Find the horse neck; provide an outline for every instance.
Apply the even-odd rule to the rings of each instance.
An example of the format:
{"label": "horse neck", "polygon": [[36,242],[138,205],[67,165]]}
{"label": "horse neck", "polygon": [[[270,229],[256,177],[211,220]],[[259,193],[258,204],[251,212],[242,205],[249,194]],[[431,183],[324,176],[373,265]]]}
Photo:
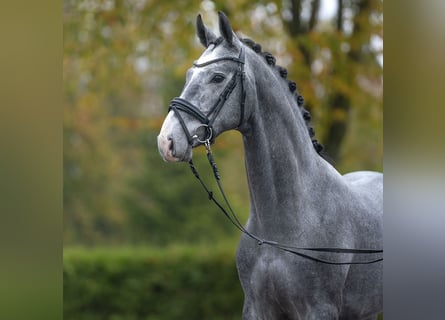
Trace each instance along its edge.
{"label": "horse neck", "polygon": [[255,66],[256,84],[255,111],[249,120],[250,130],[243,135],[245,150],[246,166],[251,202],[251,223],[260,227],[278,225],[281,231],[288,227],[294,228],[295,224],[300,224],[301,220],[292,224],[292,220],[306,219],[296,212],[304,206],[303,199],[306,203],[311,198],[319,197],[316,186],[324,181],[330,181],[338,179],[338,173],[317,154],[312,145],[306,126],[294,99],[286,86],[281,83],[282,79],[278,78],[268,66],[260,66]]}

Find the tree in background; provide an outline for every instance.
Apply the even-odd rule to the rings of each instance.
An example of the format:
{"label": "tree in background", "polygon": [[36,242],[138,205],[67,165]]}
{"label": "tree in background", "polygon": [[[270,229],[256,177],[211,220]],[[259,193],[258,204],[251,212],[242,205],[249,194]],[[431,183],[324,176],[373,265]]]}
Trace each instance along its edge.
{"label": "tree in background", "polygon": [[[197,12],[201,12],[207,25],[216,30],[216,12],[221,9],[227,13],[235,30],[243,36],[249,36],[277,57],[277,62],[288,68],[289,78],[295,80],[313,116],[318,139],[324,143],[330,156],[337,161],[336,165],[342,172],[358,169],[381,169],[382,141],[382,101],[381,96],[382,68],[376,60],[382,50],[371,46],[372,40],[382,38],[382,0],[337,0],[336,16],[328,21],[318,18],[322,2],[318,0],[248,1],[182,1],[64,0],[64,199],[66,243],[102,244],[107,243],[162,243],[176,241],[194,242],[233,236],[234,232],[205,198],[186,166],[164,164],[157,153],[156,138],[171,98],[179,94],[183,85],[186,71],[203,50],[196,38],[194,26]],[[228,133],[218,139],[215,149],[228,193],[244,219],[247,215],[248,197],[242,158],[242,143],[239,135]],[[203,174],[210,179],[210,172]]]}
{"label": "tree in background", "polygon": [[[348,171],[366,168],[377,170],[381,169],[380,160],[382,156],[382,67],[378,61],[382,56],[381,42],[383,34],[383,4],[381,0],[332,0],[330,4],[336,2],[336,12],[330,20],[320,20],[321,0],[285,0],[283,1],[263,1],[249,5],[244,1],[244,7],[240,10],[238,4],[224,4],[217,1],[216,7],[222,7],[229,12],[229,17],[236,16],[236,24],[242,24],[247,10],[251,21],[250,29],[259,31],[255,38],[269,37],[269,42],[283,56],[279,57],[289,69],[290,78],[295,79],[300,90],[305,99],[307,108],[314,113],[315,125],[318,137],[323,143],[328,156],[332,158],[341,171]],[[282,40],[276,43],[271,42],[270,38]],[[249,29],[244,26],[243,31]]]}
{"label": "tree in background", "polygon": [[[323,138],[328,155],[336,161],[340,159],[340,150],[347,131],[348,124],[351,120],[351,106],[354,94],[352,90],[363,90],[357,82],[360,75],[374,76],[370,80],[381,86],[380,79],[374,77],[379,75],[379,66],[376,57],[376,53],[370,49],[371,36],[381,36],[381,1],[361,0],[337,0],[337,11],[335,17],[335,26],[330,35],[335,41],[323,42],[325,46],[330,44],[329,50],[331,57],[331,65],[328,72],[330,77],[336,77],[338,81],[333,81],[328,94],[328,107],[327,114],[329,118],[327,122]],[[316,61],[318,48],[305,41],[298,41],[309,36],[317,25],[320,6],[320,0],[312,0],[307,6],[309,11],[308,18],[304,19],[302,14],[304,1],[294,0],[288,4],[288,10],[292,13],[286,24],[289,33],[295,42],[304,59],[305,66],[310,69]]]}

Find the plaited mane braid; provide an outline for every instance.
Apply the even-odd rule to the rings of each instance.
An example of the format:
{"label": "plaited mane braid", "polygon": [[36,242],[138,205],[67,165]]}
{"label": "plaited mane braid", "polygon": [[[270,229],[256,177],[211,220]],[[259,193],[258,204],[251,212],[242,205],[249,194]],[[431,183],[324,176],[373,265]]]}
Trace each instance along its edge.
{"label": "plaited mane braid", "polygon": [[267,64],[276,69],[282,78],[288,81],[288,87],[292,94],[296,97],[296,101],[306,125],[310,137],[313,145],[318,154],[322,153],[323,148],[322,144],[315,138],[315,131],[311,123],[311,115],[309,111],[304,108],[304,98],[298,92],[296,83],[292,81],[287,79],[288,72],[285,68],[276,64],[276,59],[271,53],[267,52],[262,52],[261,45],[257,44],[252,39],[247,38],[240,39],[243,43],[265,59]]}

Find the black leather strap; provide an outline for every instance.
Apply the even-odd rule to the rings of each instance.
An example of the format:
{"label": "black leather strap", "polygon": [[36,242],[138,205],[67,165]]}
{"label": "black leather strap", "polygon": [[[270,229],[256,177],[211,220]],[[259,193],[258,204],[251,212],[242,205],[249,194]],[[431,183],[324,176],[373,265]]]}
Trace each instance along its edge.
{"label": "black leather strap", "polygon": [[175,97],[171,102],[171,104],[169,110],[174,106],[179,110],[187,113],[198,119],[198,120],[204,124],[208,124],[210,122],[209,121],[208,117],[195,106],[186,100],[178,97]]}
{"label": "black leather strap", "polygon": [[239,59],[241,58],[233,57],[220,57],[222,58],[218,58],[199,64],[196,61],[192,64],[196,67],[203,67],[217,62],[224,61],[232,61],[237,63],[244,64],[244,60]]}

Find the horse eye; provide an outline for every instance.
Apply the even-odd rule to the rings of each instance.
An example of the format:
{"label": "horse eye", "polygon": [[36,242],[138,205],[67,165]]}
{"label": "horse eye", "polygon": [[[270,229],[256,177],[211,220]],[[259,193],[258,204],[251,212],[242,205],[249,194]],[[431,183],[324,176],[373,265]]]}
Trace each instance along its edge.
{"label": "horse eye", "polygon": [[211,80],[211,82],[216,83],[221,83],[223,80],[224,82],[225,76],[221,74],[215,74]]}

